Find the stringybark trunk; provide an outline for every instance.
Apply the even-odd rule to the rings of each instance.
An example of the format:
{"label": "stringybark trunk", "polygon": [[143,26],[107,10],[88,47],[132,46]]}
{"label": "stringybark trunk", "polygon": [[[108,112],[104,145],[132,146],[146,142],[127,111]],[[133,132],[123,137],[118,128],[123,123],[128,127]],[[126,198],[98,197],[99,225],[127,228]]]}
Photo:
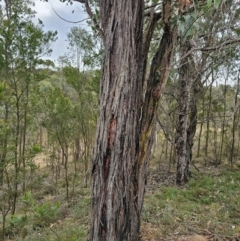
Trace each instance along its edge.
{"label": "stringybark trunk", "polygon": [[139,203],[138,188],[138,164],[137,159],[139,151],[140,125],[140,116],[142,92],[142,81],[143,65],[142,46],[143,12],[144,2],[141,0],[128,0],[114,1],[106,0],[100,2],[102,28],[105,35],[104,37],[105,53],[102,70],[102,77],[100,89],[100,110],[93,158],[92,175],[92,214],[91,233],[90,240],[97,241],[121,241],[128,240],[134,241],[138,239],[140,224],[140,214]]}
{"label": "stringybark trunk", "polygon": [[[189,112],[189,125],[187,131],[187,159],[189,159],[185,162],[189,165],[192,161],[192,151],[194,143],[194,139],[196,132],[197,128],[198,110],[198,104],[200,96],[201,86],[201,78],[199,75],[192,84],[192,92],[190,101]],[[190,172],[188,171],[189,176],[190,176]],[[188,166],[187,169],[189,169]]]}
{"label": "stringybark trunk", "polygon": [[[179,112],[177,125],[175,143],[176,147],[177,159],[177,171],[176,180],[177,184],[182,184],[189,181],[189,169],[190,147],[188,141],[188,137],[187,133],[188,127],[188,117],[190,97],[191,82],[190,65],[190,59],[189,57],[182,60],[180,64],[179,73],[179,98],[178,96],[179,104]],[[190,50],[190,44],[188,40],[184,40],[180,47],[180,52],[182,56]]]}
{"label": "stringybark trunk", "polygon": [[[92,208],[90,241],[139,241],[140,217],[144,198],[148,161],[152,145],[152,139],[155,128],[157,107],[159,99],[168,78],[174,42],[176,35],[176,29],[171,29],[168,24],[170,18],[171,0],[163,0],[163,17],[164,33],[152,62],[149,77],[146,84],[146,91],[142,91],[145,78],[147,45],[148,37],[143,44],[143,26],[144,0],[129,0],[115,1],[105,0],[100,2],[101,25],[104,35],[105,54],[103,62],[100,92],[100,108],[93,159],[92,172]],[[157,18],[152,20],[157,21]]]}

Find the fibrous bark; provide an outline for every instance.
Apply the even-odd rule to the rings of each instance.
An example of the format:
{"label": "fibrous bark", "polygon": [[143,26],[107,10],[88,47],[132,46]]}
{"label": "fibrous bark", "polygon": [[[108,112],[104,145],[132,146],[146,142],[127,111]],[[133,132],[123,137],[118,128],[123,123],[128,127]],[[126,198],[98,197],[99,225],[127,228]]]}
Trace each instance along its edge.
{"label": "fibrous bark", "polygon": [[[188,127],[188,119],[189,105],[191,85],[190,59],[189,57],[182,60],[180,64],[179,73],[179,95],[178,99],[179,103],[179,112],[177,125],[175,143],[176,147],[177,159],[177,172],[176,183],[181,184],[187,182],[189,178],[189,167],[190,151],[191,149],[188,142],[188,137],[187,133]],[[190,49],[190,44],[188,40],[184,40],[181,44],[180,49],[180,53],[183,57]]]}
{"label": "fibrous bark", "polygon": [[100,91],[100,107],[93,161],[92,174],[92,211],[91,240],[98,241],[106,240],[111,241],[138,240],[138,236],[140,223],[139,219],[140,215],[138,204],[138,163],[137,161],[139,149],[140,127],[140,116],[142,92],[142,65],[143,61],[142,50],[142,44],[143,12],[144,2],[141,0],[129,0],[115,1],[105,0],[100,2],[102,28],[104,32],[104,37],[105,53],[102,70],[102,77]]}
{"label": "fibrous bark", "polygon": [[[158,50],[153,58],[149,76],[146,86],[146,95],[143,88],[146,66],[146,53],[149,46],[149,36],[145,36],[145,43],[143,39],[144,0],[126,0],[118,1],[104,0],[99,2],[100,6],[101,26],[105,50],[102,71],[102,76],[100,90],[100,106],[93,160],[92,173],[92,208],[90,241],[139,241],[140,218],[145,190],[148,161],[151,149],[156,120],[156,112],[159,99],[168,78],[174,42],[176,35],[176,28],[170,28],[169,24],[171,5],[171,0],[163,0],[163,18],[164,34],[160,41]],[[149,29],[149,35],[152,35],[153,31]],[[153,26],[157,19],[153,19]]]}

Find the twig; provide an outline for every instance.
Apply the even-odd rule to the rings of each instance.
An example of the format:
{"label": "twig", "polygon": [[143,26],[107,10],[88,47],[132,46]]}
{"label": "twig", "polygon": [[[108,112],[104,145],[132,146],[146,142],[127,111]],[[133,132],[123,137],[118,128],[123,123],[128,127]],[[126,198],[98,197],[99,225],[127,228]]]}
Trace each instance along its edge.
{"label": "twig", "polygon": [[70,21],[65,19],[58,14],[54,8],[51,2],[50,3],[55,14],[61,19],[66,22],[71,23],[79,23],[87,20],[88,19],[90,18],[86,18],[82,20],[76,21]]}

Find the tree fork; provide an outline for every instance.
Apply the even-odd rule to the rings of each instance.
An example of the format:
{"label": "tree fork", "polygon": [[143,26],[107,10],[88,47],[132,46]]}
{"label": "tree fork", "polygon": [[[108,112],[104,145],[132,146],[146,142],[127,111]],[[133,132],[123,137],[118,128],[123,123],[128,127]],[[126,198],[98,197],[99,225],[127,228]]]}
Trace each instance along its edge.
{"label": "tree fork", "polygon": [[[159,45],[157,52],[153,58],[149,76],[146,87],[146,94],[144,94],[142,86],[144,81],[146,51],[149,47],[149,39],[154,31],[150,30],[143,43],[144,0],[130,0],[114,1],[106,0],[99,2],[101,25],[104,35],[103,39],[105,50],[102,71],[102,78],[100,86],[100,107],[93,158],[92,173],[92,208],[90,241],[139,241],[140,218],[145,190],[145,186],[148,162],[152,144],[152,136],[155,130],[156,114],[159,99],[168,78],[173,48],[176,37],[176,27],[172,28],[168,22],[170,18],[171,0],[163,0],[163,15],[164,33]],[[150,25],[151,29],[159,17],[156,17]]]}

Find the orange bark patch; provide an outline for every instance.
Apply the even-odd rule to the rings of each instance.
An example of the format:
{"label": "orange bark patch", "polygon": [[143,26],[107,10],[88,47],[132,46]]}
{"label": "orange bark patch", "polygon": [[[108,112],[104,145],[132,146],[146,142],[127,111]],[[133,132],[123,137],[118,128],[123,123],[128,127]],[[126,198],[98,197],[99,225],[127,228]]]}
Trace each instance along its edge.
{"label": "orange bark patch", "polygon": [[108,147],[111,148],[112,148],[112,147],[114,144],[116,133],[117,123],[116,119],[112,118],[110,122],[109,134],[108,139]]}
{"label": "orange bark patch", "polygon": [[110,161],[112,148],[114,144],[115,140],[116,133],[117,123],[116,119],[112,118],[110,122],[108,138],[108,144],[106,152],[106,155],[104,159],[104,166],[103,164],[104,172],[104,179],[106,180],[108,178],[110,166]]}

